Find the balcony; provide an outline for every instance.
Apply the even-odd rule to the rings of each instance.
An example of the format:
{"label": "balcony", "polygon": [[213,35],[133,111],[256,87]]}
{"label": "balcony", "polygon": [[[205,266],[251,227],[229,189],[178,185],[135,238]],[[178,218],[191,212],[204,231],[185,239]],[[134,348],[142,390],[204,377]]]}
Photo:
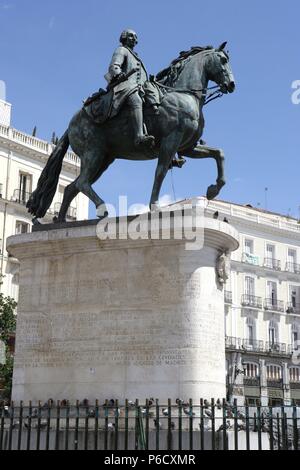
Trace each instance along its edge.
{"label": "balcony", "polygon": [[244,386],[251,387],[260,387],[260,377],[244,377]]}
{"label": "balcony", "polygon": [[290,385],[291,390],[300,390],[300,382],[294,381],[292,382],[291,380]]}
{"label": "balcony", "polygon": [[232,304],[233,301],[232,296],[232,292],[228,291],[225,291],[224,294],[224,299],[226,304]]}
{"label": "balcony", "polygon": [[300,274],[300,265],[295,263],[287,262],[286,265],[286,271],[290,273],[299,274]]}
{"label": "balcony", "polygon": [[270,269],[277,271],[281,271],[281,262],[282,261],[271,258],[265,258],[264,261],[264,267]]}
{"label": "balcony", "polygon": [[276,299],[265,299],[264,306],[265,310],[270,311],[276,312],[280,312],[284,313],[285,309],[284,302]]}
{"label": "balcony", "polygon": [[283,354],[284,355],[291,354],[292,352],[292,347],[293,346],[282,343],[275,342],[271,343],[272,342],[267,342],[266,345],[266,350],[271,353],[279,354],[279,355]]}
{"label": "balcony", "polygon": [[279,343],[274,343],[266,342],[258,340],[250,340],[226,336],[225,341],[226,350],[230,351],[239,351],[247,353],[269,354],[280,355],[292,355],[292,346],[287,344]]}
{"label": "balcony", "polygon": [[289,302],[287,306],[287,313],[290,314],[296,315],[300,315],[300,304],[292,302]]}
{"label": "balcony", "polygon": [[246,294],[245,293],[242,297],[241,303],[243,307],[248,307],[256,309],[262,309],[262,298]]}
{"label": "balcony", "polygon": [[255,266],[259,266],[260,265],[259,261],[259,257],[254,255],[254,254],[247,253],[243,253],[242,258],[242,262],[245,263],[250,264]]}
{"label": "balcony", "polygon": [[27,203],[31,195],[31,193],[18,189],[16,189],[13,194],[11,201],[26,206]]}
{"label": "balcony", "polygon": [[267,387],[269,388],[278,389],[282,389],[283,387],[283,380],[281,379],[267,379]]}
{"label": "balcony", "polygon": [[[77,218],[77,209],[73,207],[70,207],[68,210],[67,215],[67,219],[75,221]],[[56,203],[54,206],[54,215],[57,216],[58,216],[59,213],[62,205],[61,203]]]}
{"label": "balcony", "polygon": [[245,339],[241,341],[241,349],[245,351],[252,352],[264,352],[264,343],[263,341],[255,340],[254,339],[250,340]]}
{"label": "balcony", "polygon": [[225,342],[226,349],[231,350],[240,350],[241,345],[241,341],[240,338],[229,337],[227,336],[226,335]]}

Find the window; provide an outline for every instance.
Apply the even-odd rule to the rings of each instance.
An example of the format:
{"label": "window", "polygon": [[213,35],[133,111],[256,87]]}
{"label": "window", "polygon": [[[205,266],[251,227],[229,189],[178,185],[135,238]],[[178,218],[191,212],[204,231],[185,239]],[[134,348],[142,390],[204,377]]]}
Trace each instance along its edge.
{"label": "window", "polygon": [[300,368],[298,367],[292,367],[289,369],[290,373],[290,382],[295,383],[299,383],[300,381]]}
{"label": "window", "polygon": [[253,240],[247,239],[245,239],[245,253],[250,255],[254,253],[254,244]]}
{"label": "window", "polygon": [[254,346],[255,336],[256,336],[255,331],[255,320],[252,318],[247,318],[246,323],[246,328],[247,338],[249,346]]}
{"label": "window", "polygon": [[297,256],[295,255],[297,255],[296,250],[292,249],[289,249],[288,252],[288,263],[290,267],[291,267],[296,264],[297,260]]}
{"label": "window", "polygon": [[273,245],[267,244],[266,249],[266,257],[271,260],[275,259],[275,246]]}
{"label": "window", "polygon": [[270,321],[269,326],[269,342],[271,346],[274,346],[278,341],[278,325],[274,321]]}
{"label": "window", "polygon": [[293,324],[292,327],[292,346],[294,351],[298,350],[298,342],[300,338],[299,337],[299,329],[297,325],[295,324]]}
{"label": "window", "polygon": [[245,377],[250,378],[258,378],[260,374],[259,373],[259,365],[255,363],[244,363],[244,365]]}
{"label": "window", "polygon": [[19,202],[21,202],[25,204],[27,202],[32,190],[32,176],[28,174],[22,173],[20,171],[19,178],[19,185],[18,192],[19,192],[18,196]]}
{"label": "window", "polygon": [[296,309],[299,303],[300,295],[300,291],[299,287],[291,285],[289,289],[290,301],[290,306]]}
{"label": "window", "polygon": [[267,380],[281,380],[282,378],[282,370],[281,366],[275,365],[267,365]]}
{"label": "window", "polygon": [[245,278],[245,292],[246,296],[250,297],[254,297],[255,295],[255,280],[253,277],[247,276]]}
{"label": "window", "polygon": [[29,229],[30,227],[28,223],[17,221],[16,224],[16,235],[20,234],[24,234],[29,232]]}
{"label": "window", "polygon": [[277,283],[272,281],[268,281],[267,284],[267,298],[269,302],[272,306],[276,306],[277,304]]}

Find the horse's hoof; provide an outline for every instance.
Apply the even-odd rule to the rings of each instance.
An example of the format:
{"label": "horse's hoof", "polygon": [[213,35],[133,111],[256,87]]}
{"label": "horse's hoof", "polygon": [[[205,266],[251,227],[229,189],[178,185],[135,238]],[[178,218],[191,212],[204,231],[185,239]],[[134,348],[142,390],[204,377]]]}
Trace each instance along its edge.
{"label": "horse's hoof", "polygon": [[32,219],[32,223],[34,226],[41,225],[41,224],[38,219],[38,217],[37,219],[36,217]]}
{"label": "horse's hoof", "polygon": [[96,212],[97,218],[102,219],[107,218],[109,215],[105,204],[101,204],[101,205],[97,207]]}
{"label": "horse's hoof", "polygon": [[212,185],[208,188],[207,193],[207,199],[209,200],[213,200],[219,193],[219,189],[217,185]]}

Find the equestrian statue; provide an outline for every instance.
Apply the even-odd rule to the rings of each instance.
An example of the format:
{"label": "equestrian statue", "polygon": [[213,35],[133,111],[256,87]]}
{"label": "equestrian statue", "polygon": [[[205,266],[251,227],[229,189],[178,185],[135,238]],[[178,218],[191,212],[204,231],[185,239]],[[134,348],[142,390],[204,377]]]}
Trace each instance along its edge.
{"label": "equestrian statue", "polygon": [[[207,191],[207,199],[214,199],[225,184],[224,165],[224,155],[222,150],[208,147],[201,139],[204,127],[203,107],[209,101],[224,94],[233,93],[235,89],[235,81],[229,62],[229,55],[225,50],[226,42],[218,48],[210,47],[193,47],[188,51],[183,51],[169,66],[154,77],[149,78],[144,65],[134,49],[138,42],[136,33],[128,29],[121,34],[120,45],[114,53],[106,78],[108,85],[106,90],[101,89],[85,101],[82,108],[72,119],[67,130],[58,143],[50,157],[41,175],[36,189],[32,194],[27,204],[27,208],[34,217],[33,222],[39,223],[38,219],[43,218],[50,207],[56,192],[64,157],[70,145],[81,160],[81,169],[80,174],[75,181],[66,187],[60,211],[54,222],[61,223],[66,221],[66,216],[72,200],[82,191],[96,206],[97,217],[102,218],[107,216],[105,203],[92,186],[116,159],[141,161],[158,159],[154,183],[149,208],[156,211],[159,207],[159,197],[163,182],[170,168],[183,166],[186,157],[195,159],[212,158],[216,161],[218,173],[216,184],[211,185]],[[211,80],[216,86],[208,88]]]}

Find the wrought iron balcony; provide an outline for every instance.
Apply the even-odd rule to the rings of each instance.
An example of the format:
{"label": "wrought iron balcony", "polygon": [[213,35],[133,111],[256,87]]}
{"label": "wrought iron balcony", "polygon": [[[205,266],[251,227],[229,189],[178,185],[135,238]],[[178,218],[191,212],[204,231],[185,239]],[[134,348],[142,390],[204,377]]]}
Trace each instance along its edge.
{"label": "wrought iron balcony", "polygon": [[296,274],[300,274],[300,265],[295,263],[287,262],[286,265],[286,271],[292,273]]}
{"label": "wrought iron balcony", "polygon": [[[77,216],[77,209],[73,207],[70,207],[68,210],[67,214],[67,218],[71,220],[76,220]],[[56,203],[54,206],[54,213],[57,217],[59,213],[61,208],[62,203]]]}
{"label": "wrought iron balcony", "polygon": [[277,312],[284,312],[285,310],[284,306],[284,302],[276,299],[265,299],[264,306],[265,310]]}
{"label": "wrought iron balcony", "polygon": [[246,294],[245,293],[242,297],[241,304],[242,302],[242,306],[247,307],[255,308],[257,309],[261,309],[262,307],[262,298]]}
{"label": "wrought iron balcony", "polygon": [[27,203],[31,195],[31,193],[18,189],[16,189],[13,194],[13,196],[11,199],[11,201],[25,206]]}
{"label": "wrought iron balcony", "polygon": [[264,352],[264,341],[254,340],[245,339],[241,341],[241,348],[246,351],[260,352]]}
{"label": "wrought iron balcony", "polygon": [[265,258],[264,261],[264,267],[278,271],[281,271],[281,262],[282,261],[271,258]]}
{"label": "wrought iron balcony", "polygon": [[281,379],[267,379],[267,384],[268,388],[282,389],[283,387],[283,380]]}
{"label": "wrought iron balcony", "polygon": [[232,296],[232,292],[228,291],[225,291],[224,294],[225,303],[228,304],[232,304],[233,301]]}
{"label": "wrought iron balcony", "polygon": [[244,386],[253,387],[260,387],[260,377],[244,377]]}
{"label": "wrought iron balcony", "polygon": [[257,266],[259,266],[259,257],[254,255],[255,254],[243,253],[242,258],[242,262],[245,263]]}
{"label": "wrought iron balcony", "polygon": [[251,352],[256,353],[263,354],[286,355],[292,355],[292,345],[281,343],[275,343],[265,342],[261,340],[251,340],[238,338],[234,337],[230,337],[226,336],[225,341],[226,350],[230,350],[239,351],[247,353]]}
{"label": "wrought iron balcony", "polygon": [[287,313],[289,314],[300,315],[300,304],[292,302],[289,302],[287,306]]}
{"label": "wrought iron balcony", "polygon": [[225,341],[226,349],[235,350],[240,350],[241,344],[241,340],[240,338],[230,337],[226,336]]}
{"label": "wrought iron balcony", "polygon": [[294,382],[290,382],[290,386],[291,390],[300,390],[300,382],[292,381]]}
{"label": "wrought iron balcony", "polygon": [[275,343],[269,342],[267,342],[266,345],[266,350],[269,352],[277,354],[284,354],[284,355],[293,353],[292,352],[292,346],[284,343],[274,342]]}

